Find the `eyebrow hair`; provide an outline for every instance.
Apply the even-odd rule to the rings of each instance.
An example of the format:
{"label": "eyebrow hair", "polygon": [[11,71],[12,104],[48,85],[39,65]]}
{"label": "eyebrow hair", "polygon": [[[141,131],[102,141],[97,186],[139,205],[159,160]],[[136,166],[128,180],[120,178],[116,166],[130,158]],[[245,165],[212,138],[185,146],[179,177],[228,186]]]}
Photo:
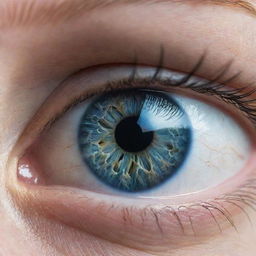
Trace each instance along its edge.
{"label": "eyebrow hair", "polygon": [[250,2],[246,0],[42,0],[5,0],[5,2],[0,4],[0,27],[3,28],[16,26],[14,27],[42,24],[57,24],[81,16],[85,13],[94,9],[107,7],[112,5],[129,4],[141,4],[164,3],[174,2],[175,3],[198,4],[207,4],[227,6],[245,11],[249,14],[256,16],[256,7]]}

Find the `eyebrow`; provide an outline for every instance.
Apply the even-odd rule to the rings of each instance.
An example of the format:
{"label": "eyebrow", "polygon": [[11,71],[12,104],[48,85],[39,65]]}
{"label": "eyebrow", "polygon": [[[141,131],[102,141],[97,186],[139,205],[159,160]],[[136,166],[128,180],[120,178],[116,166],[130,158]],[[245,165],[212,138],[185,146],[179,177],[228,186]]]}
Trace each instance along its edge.
{"label": "eyebrow", "polygon": [[0,3],[0,27],[3,28],[16,26],[16,27],[40,24],[57,24],[72,19],[77,18],[87,12],[99,8],[107,7],[112,5],[129,4],[144,4],[177,2],[189,4],[205,4],[220,5],[234,8],[242,10],[252,15],[256,16],[256,7],[250,2],[246,0],[42,0],[5,0],[5,3]]}

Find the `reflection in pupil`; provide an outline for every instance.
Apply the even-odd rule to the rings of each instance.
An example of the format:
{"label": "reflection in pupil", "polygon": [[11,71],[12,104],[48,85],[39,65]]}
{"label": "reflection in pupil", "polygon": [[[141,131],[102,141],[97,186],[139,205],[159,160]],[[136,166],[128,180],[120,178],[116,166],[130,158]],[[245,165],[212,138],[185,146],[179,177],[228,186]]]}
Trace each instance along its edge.
{"label": "reflection in pupil", "polygon": [[117,126],[115,130],[115,138],[118,145],[124,150],[128,152],[139,152],[144,150],[150,145],[153,140],[153,137],[154,133],[152,132],[143,132],[142,128],[137,124],[138,118],[140,117],[133,116],[132,117],[128,117],[122,120]]}

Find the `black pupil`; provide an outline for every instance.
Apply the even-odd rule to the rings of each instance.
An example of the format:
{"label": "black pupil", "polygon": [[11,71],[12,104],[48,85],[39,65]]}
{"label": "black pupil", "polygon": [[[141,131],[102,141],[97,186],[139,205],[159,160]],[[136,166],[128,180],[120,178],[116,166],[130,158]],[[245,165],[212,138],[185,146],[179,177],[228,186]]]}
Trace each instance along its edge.
{"label": "black pupil", "polygon": [[152,143],[154,134],[153,132],[143,132],[141,127],[137,124],[138,120],[138,117],[134,116],[132,117],[128,117],[122,120],[117,126],[115,132],[115,138],[118,145],[124,150],[128,152],[139,152],[144,150]]}

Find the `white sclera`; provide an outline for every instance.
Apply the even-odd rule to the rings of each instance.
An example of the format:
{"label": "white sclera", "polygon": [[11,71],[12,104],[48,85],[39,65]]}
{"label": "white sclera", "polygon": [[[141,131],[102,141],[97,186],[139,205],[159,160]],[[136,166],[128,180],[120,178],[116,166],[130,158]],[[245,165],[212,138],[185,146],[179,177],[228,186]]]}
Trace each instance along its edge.
{"label": "white sclera", "polygon": [[[35,145],[34,155],[49,179],[48,184],[55,184],[78,187],[87,190],[105,194],[125,195],[131,197],[166,197],[179,195],[196,192],[208,189],[222,183],[227,179],[240,172],[246,165],[249,159],[251,151],[251,144],[246,132],[230,114],[223,111],[219,108],[199,100],[175,94],[165,94],[171,96],[183,109],[190,121],[192,132],[192,144],[187,158],[176,174],[155,188],[144,192],[127,194],[123,192],[116,190],[104,184],[93,175],[81,158],[77,142],[77,133],[81,118],[91,101],[82,103],[70,111],[63,117],[40,138]],[[166,122],[160,114],[159,118],[152,118],[153,114],[149,112],[150,121],[148,129],[152,127],[166,126]],[[183,126],[184,118],[177,118],[171,121],[175,127]],[[185,126],[189,125],[186,121]]]}

